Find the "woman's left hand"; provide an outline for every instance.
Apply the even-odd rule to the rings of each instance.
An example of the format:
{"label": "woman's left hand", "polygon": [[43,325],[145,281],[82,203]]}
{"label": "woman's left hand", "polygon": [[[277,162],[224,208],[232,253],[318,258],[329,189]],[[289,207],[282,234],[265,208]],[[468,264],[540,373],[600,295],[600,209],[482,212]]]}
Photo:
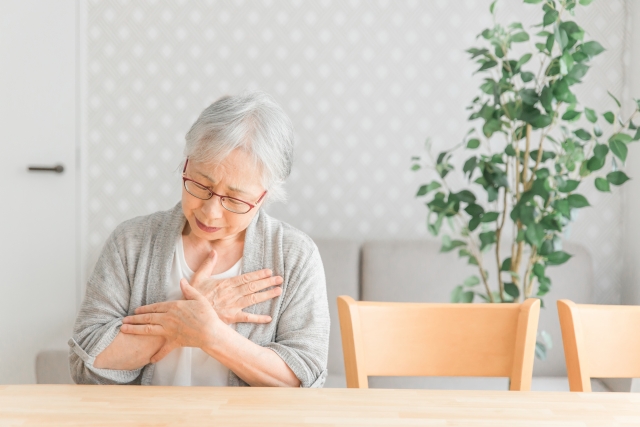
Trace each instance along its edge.
{"label": "woman's left hand", "polygon": [[213,340],[216,328],[223,324],[212,307],[209,301],[184,279],[180,281],[181,289],[186,300],[163,302],[140,307],[135,310],[135,315],[124,317],[121,332],[128,334],[161,336],[165,338],[165,344],[151,359],[151,363],[157,363],[173,350],[180,347],[195,347],[200,348],[210,345]]}

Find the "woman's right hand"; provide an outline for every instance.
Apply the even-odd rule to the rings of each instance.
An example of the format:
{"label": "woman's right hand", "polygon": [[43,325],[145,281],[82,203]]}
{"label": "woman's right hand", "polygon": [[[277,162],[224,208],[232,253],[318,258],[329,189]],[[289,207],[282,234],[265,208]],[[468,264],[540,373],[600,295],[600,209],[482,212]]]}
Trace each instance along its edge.
{"label": "woman's right hand", "polygon": [[[272,276],[271,270],[265,269],[225,279],[212,279],[211,275],[217,262],[217,253],[213,251],[203,262],[192,278],[191,285],[207,298],[222,321],[227,324],[238,323],[268,323],[272,320],[270,316],[253,314],[244,312],[243,309],[250,306],[279,296],[283,292],[280,286],[284,280],[279,276]],[[261,292],[270,287],[274,288]]]}

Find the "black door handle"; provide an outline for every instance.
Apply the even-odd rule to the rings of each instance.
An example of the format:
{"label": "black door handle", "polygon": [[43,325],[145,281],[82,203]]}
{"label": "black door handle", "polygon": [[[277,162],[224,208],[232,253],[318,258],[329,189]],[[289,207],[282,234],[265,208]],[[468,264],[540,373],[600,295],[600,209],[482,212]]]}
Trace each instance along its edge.
{"label": "black door handle", "polygon": [[64,171],[64,167],[60,164],[52,167],[34,166],[29,166],[28,169],[30,171],[41,171],[50,172],[61,173]]}

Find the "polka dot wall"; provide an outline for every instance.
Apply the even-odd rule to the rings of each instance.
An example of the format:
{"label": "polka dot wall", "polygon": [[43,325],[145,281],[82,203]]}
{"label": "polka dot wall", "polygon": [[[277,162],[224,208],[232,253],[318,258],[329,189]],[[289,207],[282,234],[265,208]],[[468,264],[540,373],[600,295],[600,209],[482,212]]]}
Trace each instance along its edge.
{"label": "polka dot wall", "polygon": [[[165,1],[89,0],[86,9],[85,103],[87,107],[83,136],[87,190],[87,270],[91,270],[109,233],[118,223],[135,216],[172,207],[180,198],[179,164],[186,132],[203,108],[221,96],[256,87],[272,94],[290,115],[296,130],[296,159],[287,187],[289,202],[268,206],[268,212],[316,237],[354,239],[428,238],[425,223],[426,208],[414,196],[417,186],[429,177],[409,170],[411,155],[423,154],[424,140],[431,136],[435,151],[456,145],[468,130],[466,106],[476,94],[479,80],[471,75],[475,69],[464,50],[472,45],[478,32],[491,23],[487,0],[287,1]],[[581,212],[568,237],[587,246],[593,257],[597,285],[596,300],[611,303],[619,300],[621,273],[621,194],[606,195],[590,190],[587,194],[593,206]],[[590,35],[604,44],[608,51],[599,57],[579,93],[581,101],[606,109],[606,89],[618,95],[623,92],[624,0],[599,0],[578,15]],[[525,26],[536,21],[535,7],[512,0],[499,2],[499,17],[523,22]]]}

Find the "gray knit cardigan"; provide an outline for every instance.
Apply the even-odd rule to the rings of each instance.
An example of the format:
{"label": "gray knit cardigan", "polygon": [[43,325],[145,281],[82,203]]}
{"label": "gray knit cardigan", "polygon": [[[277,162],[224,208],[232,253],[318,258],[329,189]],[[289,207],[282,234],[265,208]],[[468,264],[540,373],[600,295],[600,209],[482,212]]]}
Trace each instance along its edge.
{"label": "gray knit cardigan", "polygon": [[[125,221],[116,228],[107,241],[87,285],[86,293],[75,323],[73,337],[70,341],[70,371],[75,382],[87,384],[150,384],[155,365],[151,364],[136,370],[122,370],[100,369],[93,366],[95,359],[114,339],[119,332],[123,317],[133,314],[137,307],[166,300],[169,276],[177,238],[183,230],[186,221],[179,202],[173,209]],[[261,209],[247,228],[242,265],[242,273],[268,268],[283,278],[282,293],[279,297],[245,308],[248,312],[272,316],[272,321],[267,324],[240,323],[236,325],[237,332],[257,344],[275,351],[293,371],[304,387],[322,387],[327,374],[328,345],[330,324],[324,270],[317,247],[308,236],[287,224],[270,217]],[[228,380],[228,386],[247,386],[245,382],[230,370]]]}

